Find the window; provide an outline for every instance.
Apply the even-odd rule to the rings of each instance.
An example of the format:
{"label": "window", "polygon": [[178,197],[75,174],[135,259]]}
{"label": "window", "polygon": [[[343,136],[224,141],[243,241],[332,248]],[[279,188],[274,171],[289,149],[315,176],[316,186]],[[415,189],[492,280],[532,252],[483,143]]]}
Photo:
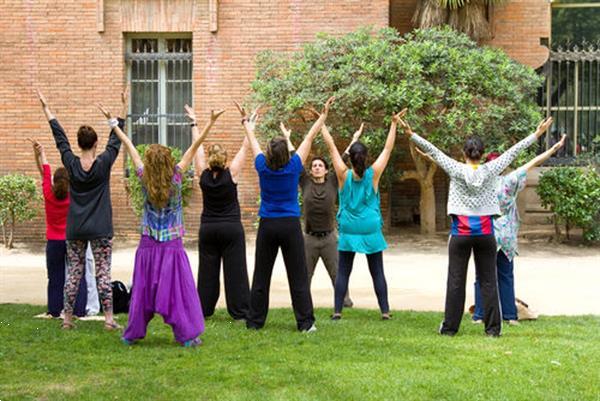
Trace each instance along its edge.
{"label": "window", "polygon": [[165,35],[157,36],[145,35],[130,37],[127,42],[126,60],[131,91],[128,124],[129,131],[134,144],[158,143],[179,148],[185,151],[191,142],[191,130],[184,111],[184,104],[192,104],[192,41],[190,37]]}

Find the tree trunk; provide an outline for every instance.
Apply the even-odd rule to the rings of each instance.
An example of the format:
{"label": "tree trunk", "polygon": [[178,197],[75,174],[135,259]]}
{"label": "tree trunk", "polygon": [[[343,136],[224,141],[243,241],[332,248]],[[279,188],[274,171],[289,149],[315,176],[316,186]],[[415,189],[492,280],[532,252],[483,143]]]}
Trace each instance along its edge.
{"label": "tree trunk", "polygon": [[1,221],[0,225],[2,226],[2,233],[3,243],[7,248],[7,237],[6,232],[5,221]]}
{"label": "tree trunk", "polygon": [[434,176],[437,169],[437,165],[421,156],[417,153],[412,142],[409,142],[409,147],[416,169],[404,173],[402,180],[410,179],[414,179],[418,181],[420,186],[420,199],[419,203],[420,209],[420,223],[421,234],[426,235],[433,235],[436,231],[436,206],[434,186]]}
{"label": "tree trunk", "polygon": [[436,204],[433,177],[429,177],[419,181],[420,187],[420,199],[419,206],[420,204],[421,227],[421,234],[428,235],[433,235],[436,231]]}
{"label": "tree trunk", "polygon": [[15,221],[14,212],[11,212],[10,226],[9,231],[9,236],[7,246],[8,249],[12,249],[13,247],[13,242],[15,225]]}

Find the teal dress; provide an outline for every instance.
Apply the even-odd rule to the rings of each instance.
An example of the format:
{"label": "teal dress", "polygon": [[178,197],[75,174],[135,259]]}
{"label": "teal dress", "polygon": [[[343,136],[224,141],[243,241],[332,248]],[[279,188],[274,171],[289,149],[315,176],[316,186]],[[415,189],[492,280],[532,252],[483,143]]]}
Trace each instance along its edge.
{"label": "teal dress", "polygon": [[388,247],[382,232],[383,220],[380,209],[380,197],[379,192],[374,190],[373,185],[374,170],[370,166],[365,172],[362,179],[358,180],[354,179],[352,171],[349,170],[343,187],[339,192],[339,210],[337,216],[339,232],[338,250],[368,254],[380,252]]}

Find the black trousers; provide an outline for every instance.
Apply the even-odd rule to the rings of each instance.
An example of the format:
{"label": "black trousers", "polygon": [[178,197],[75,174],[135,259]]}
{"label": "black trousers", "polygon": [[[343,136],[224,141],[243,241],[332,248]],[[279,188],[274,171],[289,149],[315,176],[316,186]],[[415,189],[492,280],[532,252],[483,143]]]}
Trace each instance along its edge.
{"label": "black trousers", "polygon": [[223,264],[224,287],[227,309],[231,317],[236,320],[247,319],[250,295],[246,261],[245,234],[241,222],[218,222],[213,223],[201,223],[199,235],[199,257],[198,280],[197,288],[203,312],[205,317],[213,315],[220,291],[220,272],[221,260]]}
{"label": "black trousers", "polygon": [[255,265],[251,293],[250,311],[247,323],[248,328],[260,329],[264,326],[268,311],[270,285],[273,268],[279,248],[281,248],[289,283],[290,293],[298,330],[308,330],[315,321],[305,259],[304,241],[299,218],[295,217],[283,217],[281,218],[261,218],[257,234],[256,242]]}
{"label": "black trousers", "polygon": [[468,263],[473,251],[477,277],[480,282],[484,313],[483,317],[486,335],[501,335],[501,313],[497,283],[496,258],[496,243],[494,235],[485,235],[483,236],[452,236],[449,242],[449,262],[444,320],[439,333],[452,335],[457,333],[464,313],[465,293]]}
{"label": "black trousers", "polygon": [[[46,247],[46,259],[48,283],[47,289],[48,309],[48,313],[54,317],[58,317],[63,309],[64,301],[64,295],[66,256],[66,240],[48,240]],[[87,284],[84,276],[80,282],[79,289],[74,308],[74,314],[79,317],[86,316],[87,290]]]}

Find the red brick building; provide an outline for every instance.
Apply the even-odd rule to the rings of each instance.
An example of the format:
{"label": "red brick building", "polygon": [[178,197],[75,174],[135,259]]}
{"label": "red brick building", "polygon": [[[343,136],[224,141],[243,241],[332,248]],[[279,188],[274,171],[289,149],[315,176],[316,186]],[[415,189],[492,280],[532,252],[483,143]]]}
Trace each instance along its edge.
{"label": "red brick building", "polygon": [[[184,146],[189,141],[182,115],[183,102],[192,102],[199,117],[206,118],[210,109],[226,107],[229,111],[218,121],[207,143],[219,141],[233,154],[238,148],[244,136],[232,100],[242,99],[248,94],[254,74],[254,56],[261,50],[294,50],[320,32],[342,34],[366,25],[376,27],[393,26],[403,33],[413,28],[410,22],[417,0],[332,1],[294,0],[277,1],[217,0],[74,0],[57,2],[46,0],[5,0],[0,16],[0,176],[15,171],[38,177],[28,137],[35,137],[45,145],[51,165],[58,166],[60,162],[51,134],[33,90],[37,87],[44,92],[53,110],[74,144],[77,127],[84,123],[92,124],[100,134],[99,150],[105,145],[109,129],[94,104],[101,101],[115,111],[119,109],[119,94],[125,82],[132,81],[131,120],[135,140]],[[548,58],[548,49],[540,45],[540,39],[550,37],[550,4],[544,0],[513,0],[490,13],[494,37],[489,44],[503,48],[516,60],[537,68]],[[117,236],[134,236],[137,231],[137,220],[128,204],[123,151],[111,173],[115,232]],[[240,186],[240,200],[246,225],[251,227],[256,215],[257,179],[249,159]],[[390,217],[402,215],[418,197],[418,187],[406,180],[394,186],[392,195],[385,203]],[[186,211],[186,223],[189,236],[196,236],[201,208],[200,194],[195,180],[191,204]],[[43,239],[43,212],[34,221],[18,229],[18,238]],[[438,201],[439,227],[444,226],[445,178],[440,173]]]}

